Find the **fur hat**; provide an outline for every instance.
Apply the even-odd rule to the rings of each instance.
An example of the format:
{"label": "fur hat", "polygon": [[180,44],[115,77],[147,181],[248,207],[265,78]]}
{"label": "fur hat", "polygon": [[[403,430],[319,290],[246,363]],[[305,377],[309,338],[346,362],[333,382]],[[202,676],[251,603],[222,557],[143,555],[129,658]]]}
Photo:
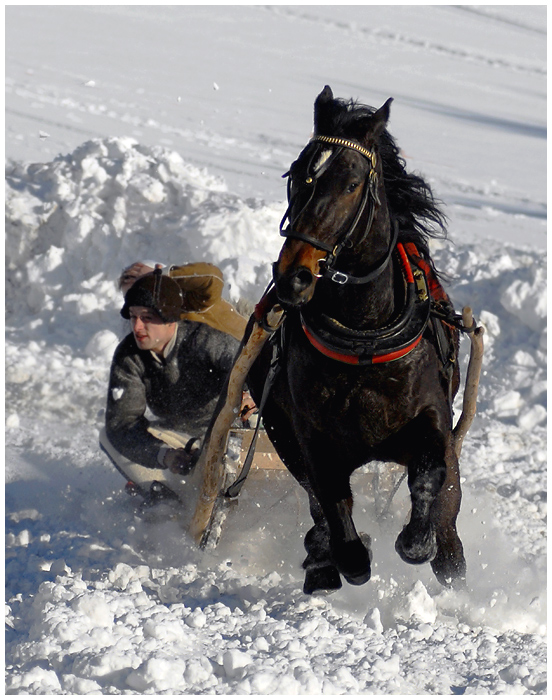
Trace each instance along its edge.
{"label": "fur hat", "polygon": [[120,312],[122,317],[126,319],[130,319],[130,307],[134,306],[150,308],[158,314],[164,323],[171,323],[180,320],[183,298],[179,285],[169,277],[162,275],[161,267],[157,267],[155,271],[142,277],[135,282],[126,293],[124,305]]}

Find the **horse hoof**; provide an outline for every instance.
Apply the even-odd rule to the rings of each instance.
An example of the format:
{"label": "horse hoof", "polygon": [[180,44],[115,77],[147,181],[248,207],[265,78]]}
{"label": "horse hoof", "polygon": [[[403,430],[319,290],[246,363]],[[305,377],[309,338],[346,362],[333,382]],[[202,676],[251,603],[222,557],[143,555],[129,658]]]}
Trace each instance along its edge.
{"label": "horse hoof", "polygon": [[341,588],[342,584],[340,575],[335,566],[330,564],[319,567],[311,567],[306,570],[303,592],[308,595],[316,593],[332,592]]}
{"label": "horse hoof", "polygon": [[407,563],[415,565],[419,565],[425,563],[434,559],[437,553],[437,543],[433,527],[431,527],[423,537],[412,535],[407,526],[402,530],[397,539],[395,545],[395,549],[401,558]]}
{"label": "horse hoof", "polygon": [[361,585],[367,582],[371,576],[371,563],[372,555],[370,547],[371,541],[369,536],[363,533],[358,540],[349,542],[341,546],[341,551],[334,557],[334,561],[340,574],[343,575],[347,582],[353,585]]}
{"label": "horse hoof", "polygon": [[463,590],[467,588],[466,581],[466,563],[463,555],[456,559],[438,556],[431,562],[432,569],[439,583],[446,588],[451,588],[457,590]]}
{"label": "horse hoof", "polygon": [[352,585],[359,586],[365,583],[370,580],[371,576],[371,568],[369,567],[367,571],[357,575],[344,575],[347,582]]}

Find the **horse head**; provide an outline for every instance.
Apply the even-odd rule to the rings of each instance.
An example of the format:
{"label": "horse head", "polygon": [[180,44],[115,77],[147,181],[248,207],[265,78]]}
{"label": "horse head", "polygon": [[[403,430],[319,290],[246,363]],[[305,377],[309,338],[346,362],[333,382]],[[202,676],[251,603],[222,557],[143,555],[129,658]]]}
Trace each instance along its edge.
{"label": "horse head", "polygon": [[281,232],[286,241],[273,268],[273,277],[278,297],[283,305],[295,307],[303,306],[311,301],[318,278],[325,276],[340,284],[347,275],[334,269],[333,265],[342,249],[353,249],[366,238],[381,206],[382,182],[383,178],[377,143],[389,119],[390,98],[380,109],[356,108],[354,104],[335,99],[330,87],[326,86],[315,101],[313,137],[290,168],[288,184],[288,208],[281,223]]}

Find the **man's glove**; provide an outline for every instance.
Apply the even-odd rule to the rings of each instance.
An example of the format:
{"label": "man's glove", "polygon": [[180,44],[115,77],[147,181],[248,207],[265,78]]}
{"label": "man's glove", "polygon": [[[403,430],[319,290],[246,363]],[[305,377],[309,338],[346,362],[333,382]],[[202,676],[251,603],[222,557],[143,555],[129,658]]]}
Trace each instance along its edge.
{"label": "man's glove", "polygon": [[173,473],[181,475],[186,475],[190,473],[198,460],[200,452],[200,448],[197,446],[190,445],[185,448],[169,449],[166,452],[163,458],[163,465]]}
{"label": "man's glove", "polygon": [[240,417],[243,423],[249,420],[249,419],[253,414],[257,413],[257,407],[253,399],[248,391],[242,391],[242,400],[240,410]]}

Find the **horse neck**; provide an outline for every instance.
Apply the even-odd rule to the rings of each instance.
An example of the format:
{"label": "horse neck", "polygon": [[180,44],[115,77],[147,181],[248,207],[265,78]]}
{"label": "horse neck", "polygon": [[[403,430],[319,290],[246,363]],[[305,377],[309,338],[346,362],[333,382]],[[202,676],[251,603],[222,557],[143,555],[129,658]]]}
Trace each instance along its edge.
{"label": "horse neck", "polygon": [[[358,329],[376,329],[386,325],[393,316],[395,309],[394,268],[391,258],[385,269],[373,280],[364,284],[349,284],[341,285],[328,281],[321,288],[319,297],[316,301],[319,310],[351,328]],[[351,250],[340,255],[337,265],[340,270],[360,278],[387,254],[391,240],[393,231],[386,207],[380,207],[376,213],[370,230],[362,242]]]}

